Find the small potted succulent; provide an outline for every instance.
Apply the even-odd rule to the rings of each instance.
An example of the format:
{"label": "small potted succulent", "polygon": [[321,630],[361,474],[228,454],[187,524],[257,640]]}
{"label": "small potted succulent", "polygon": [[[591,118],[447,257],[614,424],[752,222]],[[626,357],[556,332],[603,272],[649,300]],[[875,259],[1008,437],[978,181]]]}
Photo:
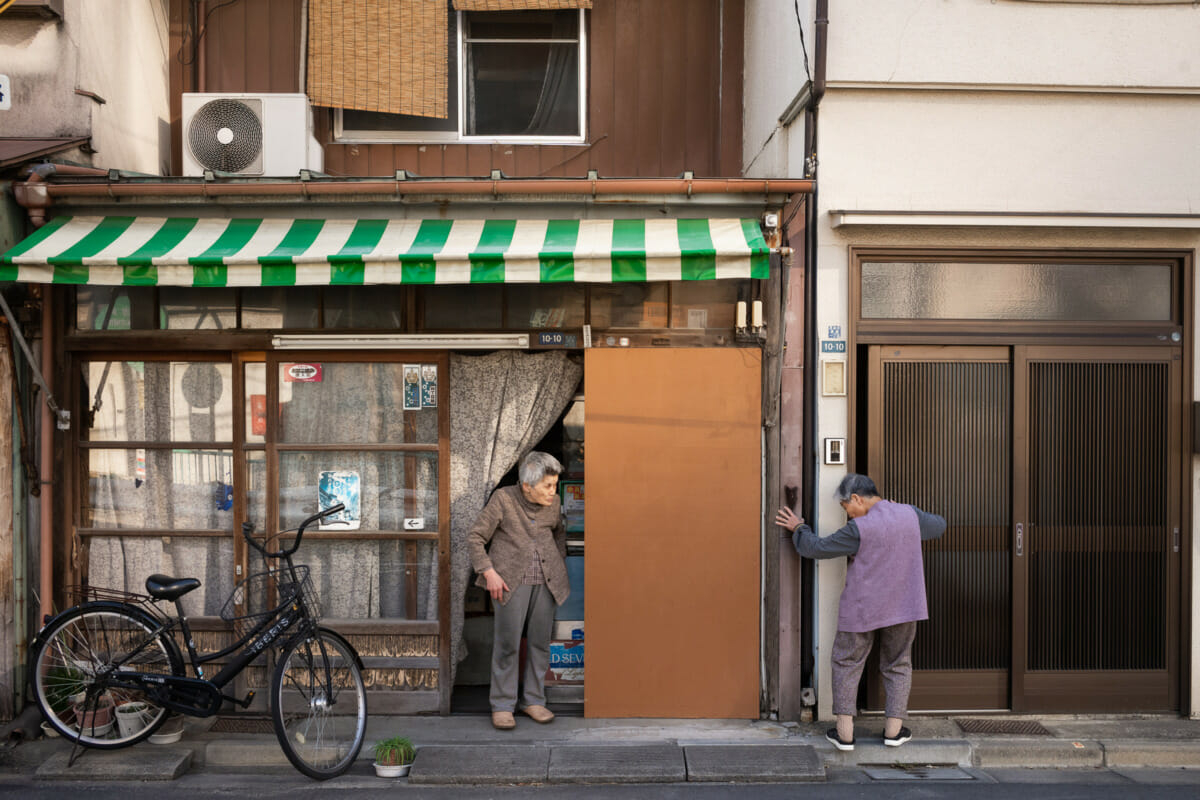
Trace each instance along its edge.
{"label": "small potted succulent", "polygon": [[374,766],[378,777],[400,777],[408,775],[409,770],[415,754],[415,749],[410,740],[403,737],[393,737],[377,742],[374,746],[375,761]]}

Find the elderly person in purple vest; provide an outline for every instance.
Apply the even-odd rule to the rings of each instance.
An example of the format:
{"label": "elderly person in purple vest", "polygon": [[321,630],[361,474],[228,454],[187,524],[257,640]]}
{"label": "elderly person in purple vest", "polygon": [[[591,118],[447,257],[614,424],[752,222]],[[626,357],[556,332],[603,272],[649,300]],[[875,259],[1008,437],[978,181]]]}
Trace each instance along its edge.
{"label": "elderly person in purple vest", "polygon": [[882,737],[885,745],[898,746],[910,740],[912,731],[903,726],[911,687],[912,664],[911,653],[917,622],[928,618],[921,547],[921,541],[942,537],[947,525],[943,517],[881,498],[873,481],[865,475],[848,473],[834,493],[849,519],[846,525],[826,537],[820,537],[788,508],[779,509],[775,522],[791,531],[794,547],[802,557],[820,559],[848,556],[846,579],[839,606],[838,628],[832,650],[833,709],[838,723],[826,736],[841,751],[855,749],[853,717],[857,709],[858,687],[864,664],[877,637],[880,649],[880,666],[886,694],[886,720]]}
{"label": "elderly person in purple vest", "polygon": [[545,674],[549,666],[549,648],[556,607],[566,601],[570,591],[566,565],[566,533],[557,492],[558,476],[564,471],[560,462],[548,453],[533,451],[526,455],[519,466],[519,484],[496,489],[466,537],[472,565],[478,576],[475,584],[486,589],[495,603],[494,633],[490,696],[493,727],[504,730],[515,728],[514,712],[518,706],[519,648],[523,635],[528,649],[519,709],[538,723],[549,723],[555,716],[545,706]]}

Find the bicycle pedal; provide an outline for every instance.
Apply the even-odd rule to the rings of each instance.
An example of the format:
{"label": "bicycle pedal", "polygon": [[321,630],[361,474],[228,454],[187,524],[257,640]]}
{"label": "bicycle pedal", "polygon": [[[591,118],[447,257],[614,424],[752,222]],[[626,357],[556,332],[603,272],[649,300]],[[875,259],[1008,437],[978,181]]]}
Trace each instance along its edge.
{"label": "bicycle pedal", "polygon": [[246,709],[252,702],[256,692],[252,690],[248,693],[244,699],[240,700],[231,696],[222,694],[222,699]]}

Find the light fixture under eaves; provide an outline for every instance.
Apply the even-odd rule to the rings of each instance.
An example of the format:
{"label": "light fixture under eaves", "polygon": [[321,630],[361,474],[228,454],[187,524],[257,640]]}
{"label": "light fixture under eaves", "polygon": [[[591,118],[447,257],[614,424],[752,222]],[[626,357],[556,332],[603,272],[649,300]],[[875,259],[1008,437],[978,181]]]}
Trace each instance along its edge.
{"label": "light fixture under eaves", "polygon": [[340,335],[281,335],[272,338],[272,346],[278,350],[354,350],[358,349],[387,350],[435,350],[439,349],[464,350],[525,349],[529,346],[529,334],[360,334],[344,334]]}

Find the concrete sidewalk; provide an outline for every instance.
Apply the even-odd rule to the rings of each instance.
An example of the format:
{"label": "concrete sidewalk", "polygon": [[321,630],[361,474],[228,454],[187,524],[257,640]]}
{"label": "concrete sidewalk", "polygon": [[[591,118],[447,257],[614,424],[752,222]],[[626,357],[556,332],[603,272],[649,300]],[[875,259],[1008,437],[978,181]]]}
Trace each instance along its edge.
{"label": "concrete sidewalk", "polygon": [[[884,747],[879,737],[883,719],[859,718],[854,752],[838,752],[823,736],[830,723],[790,723],[725,720],[615,720],[560,716],[549,725],[540,725],[520,714],[515,731],[495,731],[486,715],[460,715],[447,717],[371,715],[360,760],[365,767],[371,760],[371,743],[392,736],[408,736],[419,749],[408,781],[415,784],[632,783],[699,781],[822,781],[828,769],[878,766],[987,768],[1192,768],[1200,784],[1200,721],[1170,716],[915,716],[909,723],[915,738],[901,747]],[[141,744],[121,751],[89,751],[71,767],[66,766],[71,744],[61,740],[32,740],[10,749],[0,769],[25,772],[40,780],[171,780],[190,771],[292,770],[267,724],[260,732],[213,732],[211,720],[187,720],[184,739],[176,745]]]}

